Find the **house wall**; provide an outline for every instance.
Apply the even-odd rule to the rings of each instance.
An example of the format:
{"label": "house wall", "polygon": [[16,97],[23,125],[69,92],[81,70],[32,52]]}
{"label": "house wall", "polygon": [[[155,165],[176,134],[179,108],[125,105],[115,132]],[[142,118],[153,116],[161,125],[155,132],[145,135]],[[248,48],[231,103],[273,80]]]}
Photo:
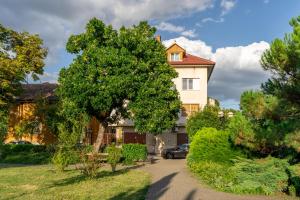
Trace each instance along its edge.
{"label": "house wall", "polygon": [[[178,77],[174,79],[173,80],[179,93],[180,93],[180,98],[183,104],[199,104],[200,108],[203,108],[207,103],[207,68],[205,67],[197,67],[190,66],[186,67],[175,67],[175,69],[178,73]],[[199,78],[200,80],[200,89],[198,90],[182,90],[182,79],[185,78]]]}
{"label": "house wall", "polygon": [[8,132],[4,141],[4,143],[8,143],[12,141],[19,140],[23,140],[28,141],[34,144],[51,144],[55,142],[56,140],[56,136],[51,133],[47,127],[43,124],[42,123],[41,129],[41,133],[37,134],[33,134],[25,133],[21,136],[23,137],[18,137],[15,132],[15,126],[22,120],[30,118],[33,116],[35,108],[35,104],[33,103],[21,103],[11,108],[9,116],[9,121]]}

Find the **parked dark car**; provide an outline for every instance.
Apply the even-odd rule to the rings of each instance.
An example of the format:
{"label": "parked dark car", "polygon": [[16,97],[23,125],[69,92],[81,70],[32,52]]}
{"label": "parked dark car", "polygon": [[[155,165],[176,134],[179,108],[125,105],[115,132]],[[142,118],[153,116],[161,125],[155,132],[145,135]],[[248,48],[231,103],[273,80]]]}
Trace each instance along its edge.
{"label": "parked dark car", "polygon": [[32,144],[32,143],[27,141],[21,140],[19,141],[12,141],[7,144]]}
{"label": "parked dark car", "polygon": [[188,153],[189,148],[189,144],[183,144],[181,145],[176,146],[178,147],[173,148],[165,149],[162,151],[161,156],[166,159],[181,158],[185,158]]}

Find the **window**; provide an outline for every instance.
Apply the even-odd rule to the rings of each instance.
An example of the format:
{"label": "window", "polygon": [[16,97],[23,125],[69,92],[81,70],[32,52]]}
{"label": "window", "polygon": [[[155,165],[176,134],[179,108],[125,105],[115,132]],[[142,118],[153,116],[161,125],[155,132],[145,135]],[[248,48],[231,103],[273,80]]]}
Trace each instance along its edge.
{"label": "window", "polygon": [[180,61],[180,57],[179,53],[171,53],[171,61]]}
{"label": "window", "polygon": [[200,79],[198,78],[183,78],[182,81],[182,89],[185,90],[200,90]]}
{"label": "window", "polygon": [[182,107],[181,115],[184,117],[190,116],[192,113],[200,111],[199,110],[199,104],[183,104]]}

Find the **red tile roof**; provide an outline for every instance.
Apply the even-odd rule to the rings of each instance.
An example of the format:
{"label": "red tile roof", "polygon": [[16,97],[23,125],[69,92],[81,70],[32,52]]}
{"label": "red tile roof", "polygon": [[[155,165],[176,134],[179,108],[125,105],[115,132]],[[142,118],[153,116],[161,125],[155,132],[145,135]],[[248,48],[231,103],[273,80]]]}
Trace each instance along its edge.
{"label": "red tile roof", "polygon": [[169,61],[169,64],[172,65],[215,65],[215,62],[202,58],[188,54],[186,53],[184,56],[182,61]]}

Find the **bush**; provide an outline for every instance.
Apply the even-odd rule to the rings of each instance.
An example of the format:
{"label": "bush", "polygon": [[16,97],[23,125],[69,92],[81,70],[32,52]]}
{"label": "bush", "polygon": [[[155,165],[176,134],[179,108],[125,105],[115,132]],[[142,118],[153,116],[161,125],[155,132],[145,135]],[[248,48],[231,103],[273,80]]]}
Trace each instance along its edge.
{"label": "bush", "polygon": [[6,144],[2,146],[3,150],[2,151],[6,154],[13,154],[21,152],[44,152],[48,149],[47,148],[45,145],[41,145],[23,144]]}
{"label": "bush", "polygon": [[75,150],[71,148],[61,147],[55,152],[55,153],[52,159],[53,164],[61,171],[65,171],[64,170],[67,166],[71,164],[76,164],[74,163],[79,162],[79,155],[78,151]]}
{"label": "bush", "polygon": [[0,156],[0,161],[6,163],[10,163],[29,164],[44,164],[49,162],[51,157],[52,153],[48,147],[43,145],[22,144],[4,144],[6,145],[1,145]]}
{"label": "bush", "polygon": [[230,191],[235,193],[246,194],[261,194],[270,195],[279,192],[285,192],[288,187],[288,180],[289,178],[287,173],[288,165],[287,160],[282,160],[275,158],[269,157],[265,159],[250,160],[248,159],[240,159],[236,161],[233,167],[231,167],[231,171],[234,171],[235,177],[234,175],[235,184],[230,187]]}
{"label": "bush", "polygon": [[295,131],[291,133],[286,135],[285,138],[285,144],[290,147],[294,149],[298,153],[300,153],[300,128],[299,130],[295,130]]}
{"label": "bush", "polygon": [[193,141],[191,143],[189,152],[188,157],[188,164],[197,163],[205,161],[210,161],[223,164],[227,164],[231,163],[231,159],[235,158],[238,156],[245,156],[241,152],[237,150],[232,148],[231,144],[229,141],[229,136],[228,132],[224,131],[219,131],[214,128],[204,128],[195,134]]}
{"label": "bush", "polygon": [[53,164],[55,164],[58,169],[62,171],[70,164],[74,164],[80,160],[80,152],[79,152],[77,144],[79,140],[80,135],[80,131],[79,131],[72,127],[72,128],[71,132],[66,125],[65,127],[65,124],[60,124],[58,127],[59,131],[58,140],[58,147],[52,159]]}
{"label": "bush", "polygon": [[[190,169],[206,183],[222,191],[235,193],[240,194],[262,194],[269,195],[281,192],[286,192],[288,188],[289,178],[286,172],[288,165],[287,161],[274,158],[270,158],[254,160],[244,159],[239,158],[235,160],[232,166],[222,164],[210,161],[206,161],[195,163],[190,164]],[[296,187],[290,185],[291,190],[295,190]]]}
{"label": "bush", "polygon": [[203,111],[202,111],[195,113],[191,116],[189,118],[187,122],[187,131],[190,141],[192,141],[193,137],[196,133],[199,129],[200,130],[205,127],[210,127],[215,128],[219,130],[221,130],[225,128],[227,120],[227,118],[222,119],[218,116],[219,108],[214,106],[206,106]]}
{"label": "bush", "polygon": [[80,160],[82,165],[81,169],[81,173],[82,173],[86,176],[93,178],[97,176],[97,172],[99,168],[101,168],[103,162],[105,157],[101,154],[100,153],[90,152],[88,153],[84,151],[82,151],[80,155]]}
{"label": "bush", "polygon": [[114,145],[112,145],[108,147],[107,146],[106,151],[108,154],[107,162],[111,165],[112,170],[114,173],[117,165],[117,164],[120,160],[122,156],[122,149],[119,148]]}
{"label": "bush", "polygon": [[203,181],[207,184],[212,186],[217,189],[224,191],[226,191],[228,187],[232,186],[233,184],[233,176],[234,174],[227,165],[225,165],[210,161],[204,161],[202,162],[194,163],[189,163],[189,167],[193,173],[194,173],[201,178],[201,181]]}
{"label": "bush", "polygon": [[255,134],[250,121],[244,116],[239,112],[237,112],[230,120],[229,124],[228,125],[227,130],[230,134],[230,138],[235,145],[242,146],[250,149],[253,150],[255,149]]}
{"label": "bush", "polygon": [[0,161],[4,163],[17,164],[47,164],[51,161],[51,157],[53,155],[49,152],[41,152],[37,153],[31,152],[30,153],[26,152],[21,152],[17,154],[11,154],[6,156],[5,159],[4,159]]}
{"label": "bush", "polygon": [[293,196],[300,196],[300,164],[298,164],[296,165],[290,166],[289,169],[288,173],[289,173],[290,184],[289,189],[289,194]]}
{"label": "bush", "polygon": [[124,159],[124,163],[127,164],[132,164],[133,162],[142,160],[142,161],[146,160],[147,156],[147,149],[146,145],[140,144],[123,144],[122,147],[122,155]]}

